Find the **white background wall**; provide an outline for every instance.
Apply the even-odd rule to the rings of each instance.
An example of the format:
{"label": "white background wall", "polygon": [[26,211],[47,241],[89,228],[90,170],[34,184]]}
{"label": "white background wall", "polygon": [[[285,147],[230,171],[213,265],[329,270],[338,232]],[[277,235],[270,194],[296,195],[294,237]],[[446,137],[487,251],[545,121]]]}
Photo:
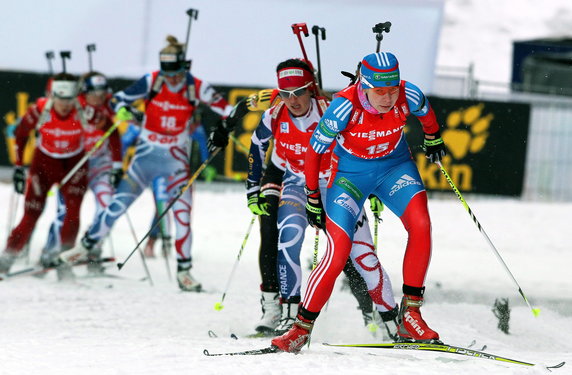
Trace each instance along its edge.
{"label": "white background wall", "polygon": [[[83,73],[88,67],[86,44],[97,43],[97,50],[94,56],[94,67],[111,76],[137,77],[158,67],[158,51],[166,45],[165,38],[170,32],[184,42],[188,20],[185,11],[191,7],[199,10],[199,19],[192,24],[189,54],[193,61],[192,71],[199,77],[217,84],[270,86],[275,84],[274,70],[277,63],[287,58],[301,56],[299,45],[289,25],[305,21],[309,27],[316,25],[326,28],[327,38],[320,46],[325,89],[343,88],[349,81],[340,74],[341,70],[353,71],[361,57],[375,50],[376,43],[372,28],[376,23],[391,21],[393,25],[391,31],[382,41],[382,49],[395,52],[400,60],[402,77],[415,83],[428,93],[431,88],[439,38],[444,0],[242,0],[196,0],[192,1],[168,0],[62,0],[42,1],[22,0],[13,2],[3,1],[0,17],[0,69],[46,72],[47,64],[44,54],[47,50],[72,50],[72,59],[67,68],[74,73]],[[311,33],[305,40],[307,54],[315,62],[315,38]],[[61,64],[58,58],[55,67],[60,70]]]}

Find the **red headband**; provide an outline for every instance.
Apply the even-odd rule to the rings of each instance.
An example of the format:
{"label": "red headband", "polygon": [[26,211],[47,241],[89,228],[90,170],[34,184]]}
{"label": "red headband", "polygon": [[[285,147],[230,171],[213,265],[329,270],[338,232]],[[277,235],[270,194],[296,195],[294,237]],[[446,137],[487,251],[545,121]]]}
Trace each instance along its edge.
{"label": "red headband", "polygon": [[296,67],[288,67],[278,71],[277,75],[278,79],[278,88],[285,89],[291,87],[300,87],[304,86],[309,83],[314,81],[313,74],[302,68]]}

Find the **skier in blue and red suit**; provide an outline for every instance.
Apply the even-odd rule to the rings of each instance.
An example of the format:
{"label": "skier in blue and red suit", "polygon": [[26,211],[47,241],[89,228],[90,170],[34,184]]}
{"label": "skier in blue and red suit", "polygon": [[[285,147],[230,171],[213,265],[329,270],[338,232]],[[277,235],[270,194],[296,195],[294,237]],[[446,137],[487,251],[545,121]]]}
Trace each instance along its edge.
{"label": "skier in blue and red suit", "polygon": [[[385,52],[367,55],[362,59],[357,82],[338,93],[323,116],[310,141],[305,168],[308,219],[311,224],[326,231],[328,242],[326,254],[309,277],[308,285],[295,324],[289,332],[272,340],[272,344],[284,351],[297,352],[307,342],[315,320],[330,296],[336,279],[344,267],[349,254],[358,213],[369,195],[374,194],[400,218],[409,235],[403,265],[403,296],[398,317],[400,341],[437,342],[440,336],[427,325],[421,316],[420,310],[423,300],[425,279],[431,256],[431,224],[427,203],[427,195],[418,170],[413,160],[403,132],[407,116],[414,114],[421,122],[425,136],[424,142],[427,158],[432,162],[440,161],[445,154],[445,148],[434,113],[422,91],[412,83],[400,80],[398,60],[393,54]],[[332,167],[326,197],[323,206],[318,183],[320,160],[333,141],[337,141],[332,158]],[[349,180],[358,190],[358,195],[338,181]]]}

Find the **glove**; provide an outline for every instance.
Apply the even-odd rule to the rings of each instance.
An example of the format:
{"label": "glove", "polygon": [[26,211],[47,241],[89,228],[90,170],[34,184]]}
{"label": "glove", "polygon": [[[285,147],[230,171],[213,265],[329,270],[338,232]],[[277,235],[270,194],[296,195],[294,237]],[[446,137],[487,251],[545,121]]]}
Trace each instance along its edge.
{"label": "glove", "polygon": [[26,183],[26,171],[24,167],[20,166],[16,166],[15,168],[14,166],[13,178],[13,182],[15,191],[19,194],[23,194],[25,189]]}
{"label": "glove", "polygon": [[119,185],[123,177],[124,173],[123,169],[121,168],[113,168],[110,173],[109,178],[109,180],[112,186],[113,186],[115,190]]}
{"label": "glove", "polygon": [[374,216],[375,220],[380,221],[381,221],[380,215],[384,208],[384,205],[380,199],[376,196],[372,194],[368,198],[370,202],[370,208]]}
{"label": "glove", "polygon": [[258,215],[265,215],[269,216],[268,207],[264,194],[260,192],[260,188],[259,183],[247,180],[246,184],[247,186],[247,201],[248,207],[253,214]]}
{"label": "glove", "polygon": [[264,111],[270,108],[272,95],[274,90],[272,89],[264,89],[255,94],[251,94],[246,101],[248,110],[253,111]]}
{"label": "glove", "polygon": [[219,124],[214,131],[210,133],[207,143],[208,148],[211,153],[215,151],[218,148],[223,148],[227,146],[229,139],[229,132],[225,129],[224,124]]}
{"label": "glove", "polygon": [[446,154],[446,151],[444,143],[439,131],[432,134],[425,134],[424,143],[424,147],[426,158],[431,162],[437,163],[441,161]]}
{"label": "glove", "polygon": [[309,190],[306,185],[305,190],[307,196],[306,211],[307,219],[310,225],[316,228],[321,229],[325,229],[325,219],[323,207],[319,190]]}
{"label": "glove", "polygon": [[207,165],[204,169],[201,174],[201,177],[208,183],[212,182],[217,175],[217,172],[216,167],[209,165]]}
{"label": "glove", "polygon": [[118,112],[116,114],[116,119],[120,121],[130,121],[134,120],[139,123],[141,123],[142,122],[144,117],[144,113],[132,107],[126,106],[120,108]]}

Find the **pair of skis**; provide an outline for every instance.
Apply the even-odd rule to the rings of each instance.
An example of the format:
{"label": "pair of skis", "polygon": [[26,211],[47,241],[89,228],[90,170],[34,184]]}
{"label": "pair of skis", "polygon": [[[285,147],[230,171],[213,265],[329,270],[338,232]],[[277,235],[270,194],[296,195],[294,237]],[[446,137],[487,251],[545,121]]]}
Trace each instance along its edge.
{"label": "pair of skis", "polygon": [[[391,343],[369,344],[333,344],[323,343],[323,345],[331,347],[359,348],[374,349],[416,350],[421,351],[425,351],[454,354],[491,360],[500,362],[526,366],[535,366],[535,364],[518,360],[508,358],[480,351],[467,348],[443,344],[431,343],[406,343]],[[259,355],[283,352],[275,346],[270,346],[265,348],[259,349],[236,352],[218,353],[211,353],[206,349],[202,352],[207,356],[229,356],[252,355]],[[545,367],[548,369],[555,369],[563,367],[566,362],[562,362],[555,365]]]}
{"label": "pair of skis", "polygon": [[[8,280],[20,277],[27,276],[41,276],[46,274],[53,270],[57,270],[57,267],[44,267],[40,265],[32,267],[13,272],[6,275],[6,279]],[[104,263],[115,262],[115,257],[105,257],[98,260],[97,263],[103,264]],[[87,260],[85,260],[76,263],[70,266],[75,267],[89,264]]]}

